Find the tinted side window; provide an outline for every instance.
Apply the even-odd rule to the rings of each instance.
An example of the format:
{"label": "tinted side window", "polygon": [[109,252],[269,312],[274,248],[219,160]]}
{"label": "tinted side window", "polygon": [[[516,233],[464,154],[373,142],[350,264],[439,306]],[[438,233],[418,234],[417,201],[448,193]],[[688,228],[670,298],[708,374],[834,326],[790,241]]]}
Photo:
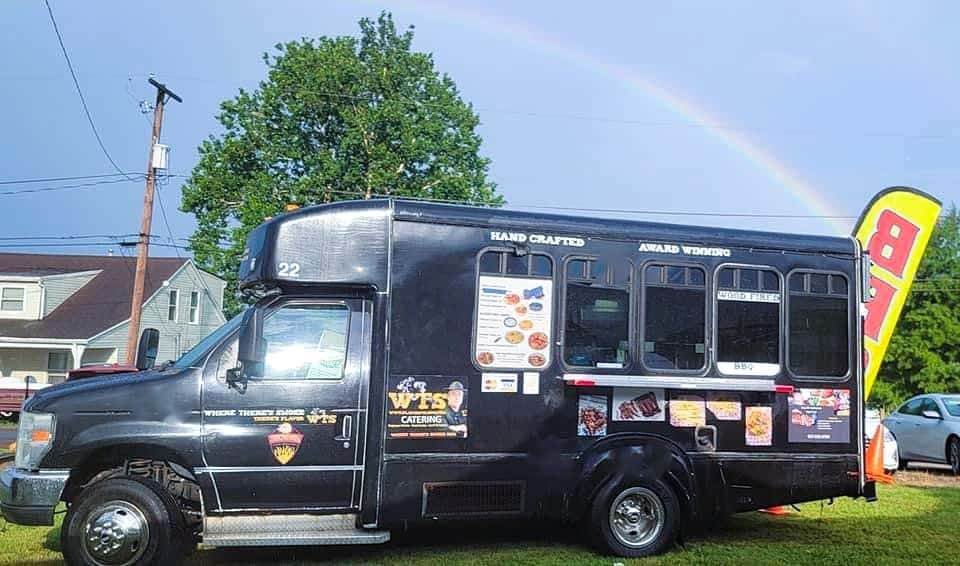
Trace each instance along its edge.
{"label": "tinted side window", "polygon": [[551,277],[552,273],[552,261],[550,257],[542,254],[530,253],[519,256],[512,252],[506,251],[487,251],[479,256],[479,272],[483,274]]}
{"label": "tinted side window", "polygon": [[899,413],[907,415],[919,415],[921,410],[920,408],[923,400],[921,399],[914,399],[904,404],[898,411]]}
{"label": "tinted side window", "polygon": [[[629,362],[629,315],[630,309],[629,284],[615,283],[624,279],[616,273],[614,267],[593,259],[575,259],[568,261],[566,271],[564,336],[564,360],[569,366],[586,367],[622,367]],[[626,273],[630,271],[629,266],[624,266]]]}
{"label": "tinted side window", "polygon": [[789,280],[789,333],[788,340],[790,369],[797,375],[806,376],[841,377],[847,374],[849,366],[848,304],[846,278],[842,275],[815,273],[794,273]]}
{"label": "tinted side window", "polygon": [[934,400],[930,398],[925,398],[922,403],[920,408],[921,414],[925,411],[933,411],[942,416],[941,412],[939,408]]}
{"label": "tinted side window", "polygon": [[781,295],[779,287],[779,278],[774,270],[742,267],[722,268],[718,274],[717,305],[717,352],[718,368],[722,373],[738,375],[775,375],[779,370],[780,324],[780,309]]}
{"label": "tinted side window", "polygon": [[698,370],[704,367],[706,358],[705,337],[705,314],[706,304],[705,271],[699,267],[683,266],[648,265],[644,272],[643,365],[652,369]]}
{"label": "tinted side window", "polygon": [[265,346],[265,356],[264,379],[312,379],[339,380],[343,373],[346,359],[349,310],[345,307],[337,305],[287,305],[272,313],[264,322],[263,335]]}

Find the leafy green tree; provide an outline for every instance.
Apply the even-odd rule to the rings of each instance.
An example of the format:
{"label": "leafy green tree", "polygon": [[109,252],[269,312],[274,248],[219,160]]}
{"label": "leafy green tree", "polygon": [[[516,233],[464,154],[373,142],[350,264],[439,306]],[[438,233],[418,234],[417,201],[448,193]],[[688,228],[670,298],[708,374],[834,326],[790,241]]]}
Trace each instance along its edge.
{"label": "leafy green tree", "polygon": [[918,270],[915,281],[881,367],[871,397],[872,402],[891,408],[915,394],[931,392],[960,392],[960,216],[954,205],[939,221]]}
{"label": "leafy green tree", "polygon": [[412,51],[413,28],[398,33],[390,14],[383,12],[376,21],[361,19],[359,37],[323,37],[275,45],[276,53],[263,55],[269,73],[254,91],[241,90],[235,98],[222,103],[218,119],[225,131],[204,141],[199,148],[199,160],[183,189],[181,210],[195,214],[199,226],[190,239],[190,247],[198,264],[228,280],[225,310],[231,315],[243,306],[235,295],[239,258],[250,230],[291,203],[302,205],[381,196],[432,198],[498,205],[504,202],[487,176],[490,160],[480,155],[479,117],[462,97],[450,76],[436,72],[431,54]]}

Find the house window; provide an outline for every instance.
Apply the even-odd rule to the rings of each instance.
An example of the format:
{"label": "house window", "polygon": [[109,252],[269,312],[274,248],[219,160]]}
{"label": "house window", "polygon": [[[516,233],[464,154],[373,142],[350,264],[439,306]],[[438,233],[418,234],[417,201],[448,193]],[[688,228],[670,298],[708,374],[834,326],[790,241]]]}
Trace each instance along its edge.
{"label": "house window", "polygon": [[70,353],[65,351],[53,351],[48,353],[48,373],[64,373],[68,371],[70,359]]}
{"label": "house window", "polygon": [[7,287],[0,290],[0,310],[4,311],[15,312],[24,311],[24,288],[20,287]]}
{"label": "house window", "polygon": [[666,370],[701,370],[706,364],[706,293],[704,268],[691,266],[654,264],[646,267],[644,277],[645,306],[644,313],[643,363],[647,368]]}
{"label": "house window", "polygon": [[717,367],[723,374],[769,376],[777,375],[780,368],[780,311],[781,295],[779,275],[773,270],[747,267],[729,267],[719,270],[717,285]]}
{"label": "house window", "polygon": [[846,375],[849,367],[848,298],[848,281],[843,275],[811,272],[798,272],[791,275],[789,282],[789,317],[788,359],[790,370],[799,376],[834,377],[840,378]]}
{"label": "house window", "polygon": [[179,291],[175,289],[169,291],[168,298],[168,321],[176,322],[178,318],[178,307]]}
{"label": "house window", "polygon": [[[629,316],[630,306],[629,281],[630,267],[625,265],[617,268],[594,259],[572,259],[566,263],[564,338],[564,360],[570,367],[624,368],[629,362]],[[622,277],[618,280],[616,270]]]}
{"label": "house window", "polygon": [[199,314],[200,308],[199,291],[192,291],[190,294],[189,319],[189,324],[199,324]]}

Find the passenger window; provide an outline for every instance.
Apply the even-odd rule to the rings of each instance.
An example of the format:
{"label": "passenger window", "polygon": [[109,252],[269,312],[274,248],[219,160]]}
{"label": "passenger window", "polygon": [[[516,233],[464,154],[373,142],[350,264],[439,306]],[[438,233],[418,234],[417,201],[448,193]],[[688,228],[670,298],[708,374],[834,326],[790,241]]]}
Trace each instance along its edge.
{"label": "passenger window", "polygon": [[717,359],[720,372],[730,375],[774,376],[779,372],[780,324],[780,306],[781,298],[779,277],[775,271],[767,269],[743,267],[722,268],[718,274],[717,305]]}
{"label": "passenger window", "polygon": [[900,414],[909,415],[920,415],[921,409],[920,409],[923,399],[914,399],[904,404],[898,411]]}
{"label": "passenger window", "polygon": [[789,313],[788,358],[790,370],[798,376],[843,377],[848,373],[849,365],[848,298],[845,293],[847,286],[846,278],[842,275],[802,272],[791,275],[789,287]]}
{"label": "passenger window", "polygon": [[542,254],[530,254],[518,255],[511,251],[486,251],[479,257],[479,270],[480,274],[501,275],[535,276],[542,277],[552,277],[552,262],[549,256]]}
{"label": "passenger window", "polygon": [[933,411],[942,417],[941,411],[934,400],[930,398],[924,398],[920,410],[921,415],[926,411]]}
{"label": "passenger window", "polygon": [[501,274],[501,260],[500,260],[502,253],[490,251],[491,252],[486,252],[481,255],[479,263],[479,269],[480,273],[489,274]]}
{"label": "passenger window", "polygon": [[[564,360],[569,366],[623,368],[629,361],[629,314],[630,310],[629,283],[624,283],[622,273],[618,283],[613,267],[592,259],[577,259],[568,261],[567,267],[564,333]],[[629,266],[624,266],[625,273],[630,273]]]}
{"label": "passenger window", "polygon": [[700,267],[648,265],[644,273],[644,290],[643,363],[647,368],[670,370],[698,370],[704,368],[706,357],[705,339],[706,333],[706,305],[705,272]]}
{"label": "passenger window", "polygon": [[265,353],[264,379],[303,379],[338,380],[342,377],[346,359],[349,311],[346,307],[335,305],[315,305],[302,304],[285,306],[274,312],[265,320],[263,330]]}

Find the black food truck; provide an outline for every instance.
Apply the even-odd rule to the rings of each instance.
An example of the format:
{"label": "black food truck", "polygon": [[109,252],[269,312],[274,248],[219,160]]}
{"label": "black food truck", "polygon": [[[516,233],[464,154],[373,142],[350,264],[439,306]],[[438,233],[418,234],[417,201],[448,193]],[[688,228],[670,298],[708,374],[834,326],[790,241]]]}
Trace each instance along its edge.
{"label": "black food truck", "polygon": [[690,526],[728,514],[839,496],[874,498],[874,484],[864,475],[861,317],[866,257],[855,238],[783,234],[553,215],[399,200],[367,200],[315,206],[276,217],[251,232],[240,270],[240,288],[258,301],[166,368],[67,383],[40,391],[26,402],[20,424],[16,465],[5,469],[0,487],[3,516],[17,524],[50,525],[58,502],[67,502],[61,549],[70,564],[174,563],[186,546],[383,544],[394,530],[415,522],[517,516],[583,521],[604,553],[638,557],[664,551]]}

